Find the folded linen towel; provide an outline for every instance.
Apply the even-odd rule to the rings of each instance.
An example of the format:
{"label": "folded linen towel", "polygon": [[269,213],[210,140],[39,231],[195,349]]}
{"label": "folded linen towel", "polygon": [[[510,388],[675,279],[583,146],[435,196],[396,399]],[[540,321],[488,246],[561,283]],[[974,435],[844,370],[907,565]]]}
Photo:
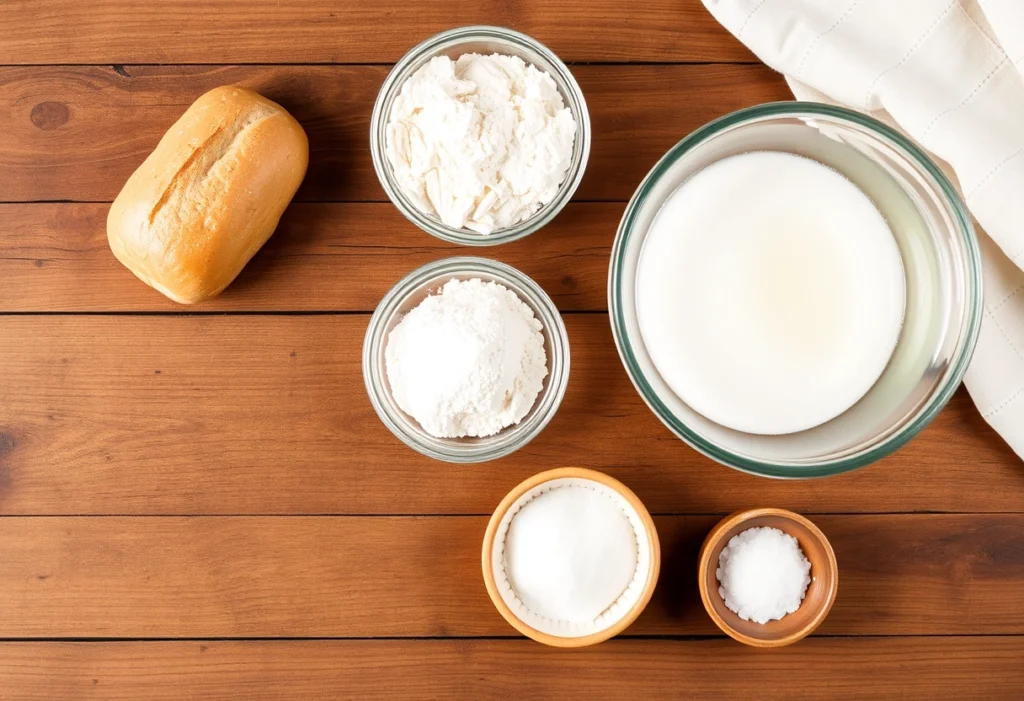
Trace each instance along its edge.
{"label": "folded linen towel", "polygon": [[965,383],[980,412],[1020,456],[1024,457],[1024,102],[1024,0],[702,0],[717,20],[773,69],[783,72],[796,98],[838,104],[864,112],[904,132],[933,155],[959,188],[976,222],[983,257],[985,297],[981,334]]}

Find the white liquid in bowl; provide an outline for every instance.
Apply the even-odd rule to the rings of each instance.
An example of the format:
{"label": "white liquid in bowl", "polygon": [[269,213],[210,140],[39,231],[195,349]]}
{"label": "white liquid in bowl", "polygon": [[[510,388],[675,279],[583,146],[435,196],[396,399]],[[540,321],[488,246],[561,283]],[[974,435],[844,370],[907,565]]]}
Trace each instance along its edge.
{"label": "white liquid in bowl", "polygon": [[902,260],[890,228],[871,200],[849,180],[816,161],[782,152],[752,152],[725,158],[694,174],[670,196],[651,224],[639,261],[636,288],[639,327],[652,361],[669,388],[696,411],[727,428],[765,436],[794,433],[825,423],[852,407],[880,377],[897,343],[904,314],[906,292]]}

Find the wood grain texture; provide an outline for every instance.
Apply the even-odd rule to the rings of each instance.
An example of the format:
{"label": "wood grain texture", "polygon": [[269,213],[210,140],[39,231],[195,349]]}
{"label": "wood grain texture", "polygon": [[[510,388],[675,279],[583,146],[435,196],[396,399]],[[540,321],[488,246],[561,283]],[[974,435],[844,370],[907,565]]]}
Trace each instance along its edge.
{"label": "wood grain texture", "polygon": [[[223,295],[195,307],[181,307],[142,283],[113,257],[106,239],[107,204],[0,204],[0,219],[13,235],[0,238],[0,312],[23,311],[340,311],[372,311],[391,286],[416,267],[442,257],[479,253],[432,238],[404,219],[391,203],[349,203],[315,204],[293,203],[286,212],[276,232]],[[531,237],[480,253],[520,268],[546,289],[561,310],[605,310],[607,306],[607,275],[611,245],[625,205],[621,203],[570,204],[551,225]]]}
{"label": "wood grain texture", "polygon": [[805,512],[978,511],[1024,511],[1024,469],[962,393],[914,442],[876,465],[843,476],[803,482],[767,480],[728,470],[697,454],[669,433],[645,406],[621,367],[605,315],[567,315],[573,368],[566,398],[554,420],[534,442],[508,458],[486,464],[461,466],[434,462],[411,451],[390,434],[371,409],[361,377],[361,348],[367,316],[0,316],[0,512],[19,514],[489,513],[511,486],[545,468],[575,464],[606,471],[628,483],[655,513],[716,513],[769,504]]}
{"label": "wood grain texture", "polygon": [[[487,517],[11,517],[0,519],[0,637],[33,638],[329,637],[512,636],[516,634],[491,605],[482,582],[479,554]],[[814,520],[832,542],[839,565],[839,595],[819,633],[825,635],[1024,634],[1024,619],[1019,614],[1019,592],[1024,583],[1024,514],[1009,515],[877,515],[817,516]],[[663,549],[663,570],[653,601],[625,635],[719,635],[698,599],[696,570],[697,548],[718,517],[664,516],[655,519]]]}
{"label": "wood grain texture", "polygon": [[[389,69],[379,66],[153,66],[97,67],[0,68],[0,201],[74,200],[110,202],[164,133],[195,99],[211,88],[231,82],[248,86],[281,103],[301,122],[310,139],[310,168],[296,198],[307,201],[386,201],[373,171],[369,148],[369,126],[373,103]],[[644,175],[670,147],[703,122],[758,102],[792,99],[781,76],[760,65],[646,66],[575,66],[573,70],[587,98],[593,129],[591,157],[576,200],[628,200]]]}
{"label": "wood grain texture", "polygon": [[[545,287],[563,311],[603,312],[609,247],[626,200],[655,161],[685,134],[710,119],[756,103],[791,98],[785,83],[717,25],[699,0],[652,0],[635,7],[613,0],[421,0],[304,0],[300,2],[8,0],[0,9],[0,699],[504,698],[1013,699],[1024,694],[1024,467],[978,414],[963,389],[920,437],[893,456],[853,474],[807,482],[768,481],[716,466],[675,439],[644,406],[622,370],[604,313],[567,315],[574,370],[566,398],[554,422],[523,451],[497,462],[462,467],[429,461],[397,442],[376,418],[361,385],[360,346],[369,311],[397,278],[426,261],[466,252],[434,240],[402,219],[378,186],[368,151],[369,113],[391,61],[434,32],[469,23],[499,23],[532,34],[569,62],[589,101],[594,137],[589,168],[574,202],[548,228],[527,240],[483,252],[521,268]],[[224,296],[185,315],[179,308],[140,283],[111,257],[105,239],[106,203],[196,96],[226,82],[256,88],[293,112],[311,137],[311,169],[277,233]],[[657,518],[664,563],[655,598],[626,636],[587,650],[554,651],[517,637],[489,603],[479,570],[479,548],[488,514],[511,486],[540,470],[568,463],[603,469],[634,488]],[[696,578],[697,548],[719,514],[764,504],[809,513],[835,546],[840,569],[839,599],[818,634],[790,648],[758,652],[722,637],[700,606]],[[96,637],[127,641],[36,642]]]}
{"label": "wood grain texture", "polygon": [[5,39],[0,45],[0,64],[137,63],[357,63],[394,62],[417,43],[436,33],[458,26],[484,24],[506,26],[532,35],[568,61],[718,61],[753,60],[752,55],[721,28],[697,0],[647,0],[641,12],[622,17],[622,4],[613,0],[586,0],[568,4],[541,0],[417,0],[414,6],[400,0],[378,0],[368,3],[355,0],[254,3],[237,0],[188,0],[171,3],[147,3],[136,0],[101,0],[77,5],[60,0],[9,0],[0,5],[0,23]]}
{"label": "wood grain texture", "polygon": [[1017,698],[1024,685],[1024,649],[1019,638],[813,638],[782,650],[756,651],[729,640],[615,640],[584,650],[552,651],[528,640],[441,641],[212,641],[92,643],[11,643],[0,645],[0,688],[17,691],[16,698],[35,701],[60,698],[182,701],[213,698],[231,700],[267,699],[544,699],[595,698],[632,699],[725,698],[791,701],[897,698],[906,701],[944,699],[1000,700]]}

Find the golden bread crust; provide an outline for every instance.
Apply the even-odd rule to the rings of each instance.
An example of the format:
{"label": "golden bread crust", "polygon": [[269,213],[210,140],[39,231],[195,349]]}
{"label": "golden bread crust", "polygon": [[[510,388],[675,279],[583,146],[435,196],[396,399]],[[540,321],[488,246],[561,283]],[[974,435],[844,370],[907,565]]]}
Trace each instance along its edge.
{"label": "golden bread crust", "polygon": [[165,134],[157,146],[129,179],[111,206],[107,221],[108,242],[115,256],[139,278],[176,302],[191,304],[219,295],[270,236],[304,176],[308,163],[308,139],[298,122],[280,106],[250,90],[235,86],[222,86],[202,95]]}

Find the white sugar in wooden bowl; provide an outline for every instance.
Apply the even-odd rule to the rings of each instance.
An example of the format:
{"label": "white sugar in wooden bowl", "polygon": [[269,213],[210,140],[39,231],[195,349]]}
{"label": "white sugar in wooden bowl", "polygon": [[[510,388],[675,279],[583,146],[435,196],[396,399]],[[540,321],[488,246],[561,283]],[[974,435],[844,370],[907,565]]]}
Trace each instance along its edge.
{"label": "white sugar in wooden bowl", "polygon": [[564,478],[550,481],[532,489],[517,500],[501,520],[493,547],[492,565],[499,592],[505,602],[519,618],[537,630],[562,637],[578,637],[603,630],[622,617],[640,597],[646,577],[649,557],[649,544],[638,516],[616,491],[590,480]]}
{"label": "white sugar in wooden bowl", "polygon": [[508,495],[491,518],[484,544],[483,561],[485,583],[497,608],[512,625],[531,638],[556,646],[579,646],[597,643],[620,632],[636,618],[649,600],[657,578],[660,556],[656,531],[648,512],[628,488],[602,473],[576,468],[564,468],[539,474],[521,484]]}

